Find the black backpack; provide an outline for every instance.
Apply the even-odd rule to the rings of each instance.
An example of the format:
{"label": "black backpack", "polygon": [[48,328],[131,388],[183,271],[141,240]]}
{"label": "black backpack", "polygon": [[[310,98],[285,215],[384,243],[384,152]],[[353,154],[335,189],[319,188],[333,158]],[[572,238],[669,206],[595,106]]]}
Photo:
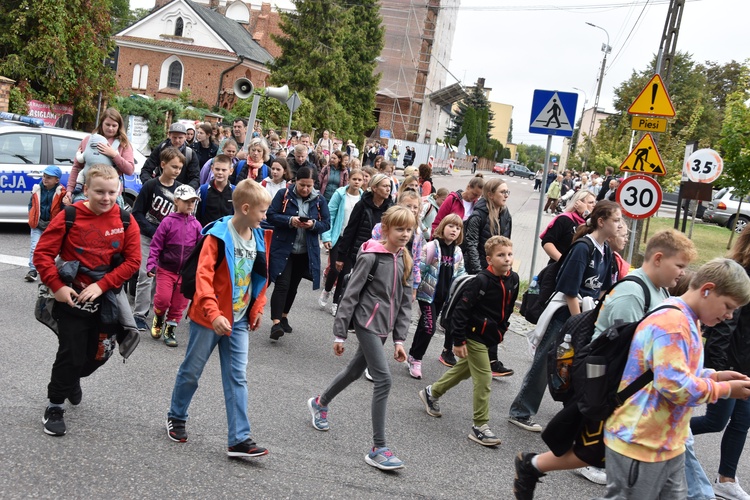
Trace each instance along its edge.
{"label": "black backpack", "polygon": [[583,416],[593,421],[603,421],[633,395],[653,381],[653,370],[647,370],[622,390],[617,392],[629,357],[630,346],[636,330],[643,320],[655,312],[664,309],[680,309],[674,305],[665,305],[656,308],[639,321],[617,325],[609,328],[593,341],[582,349],[580,353],[575,356],[572,369],[573,385],[578,395],[578,409]]}
{"label": "black backpack", "polygon": [[[449,289],[449,293],[438,319],[438,323],[445,331],[446,335],[451,334],[451,318],[459,299],[463,294],[466,288],[470,282],[478,277],[481,273],[477,274],[465,274],[453,280]],[[481,286],[479,292],[477,301],[484,295],[486,286]]]}
{"label": "black backpack", "polygon": [[571,344],[574,350],[574,357],[577,357],[584,347],[590,343],[595,331],[595,324],[606,297],[618,284],[628,281],[637,283],[641,286],[644,296],[644,317],[648,312],[651,302],[648,288],[644,281],[636,276],[627,276],[613,284],[606,292],[595,308],[577,315],[568,318],[554,340],[547,356],[547,368],[548,388],[553,400],[565,403],[573,396],[573,384],[569,384],[567,389],[561,389],[563,382],[556,370],[557,356],[557,349],[563,342],[566,334],[571,334]]}
{"label": "black backpack", "polygon": [[[207,237],[203,236],[196,246],[193,249],[184,264],[180,272],[181,279],[180,290],[183,296],[191,301],[196,291],[196,275],[200,254]],[[214,271],[216,271],[224,259],[224,241],[217,237],[218,247],[218,254],[216,262],[214,266]]]}

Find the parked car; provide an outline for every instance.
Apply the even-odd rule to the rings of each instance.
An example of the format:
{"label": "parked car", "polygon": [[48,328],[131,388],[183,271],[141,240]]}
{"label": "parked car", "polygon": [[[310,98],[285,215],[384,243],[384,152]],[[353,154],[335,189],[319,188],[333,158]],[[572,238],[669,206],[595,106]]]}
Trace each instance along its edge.
{"label": "parked car", "polygon": [[[715,223],[728,228],[734,228],[736,233],[740,233],[750,221],[750,198],[745,197],[740,207],[740,197],[733,193],[734,187],[725,187],[717,192],[704,213],[702,219],[706,222]],[[738,206],[740,209],[739,217],[737,214]]]}
{"label": "parked car", "polygon": [[[28,223],[28,204],[33,186],[40,182],[44,168],[49,165],[56,165],[64,171],[60,182],[65,185],[72,167],[75,154],[82,140],[88,133],[52,127],[37,127],[14,121],[0,119],[0,222],[21,223]],[[124,177],[123,196],[127,207],[131,207],[141,188],[140,171],[146,159],[140,152],[134,150],[135,173]]]}
{"label": "parked car", "polygon": [[535,173],[528,169],[526,166],[518,164],[511,164],[506,168],[505,174],[511,177],[517,176],[521,177],[525,177],[529,179],[534,179]]}
{"label": "parked car", "polygon": [[506,163],[501,163],[499,162],[494,165],[493,169],[493,173],[502,174],[506,173],[507,169],[510,166]]}

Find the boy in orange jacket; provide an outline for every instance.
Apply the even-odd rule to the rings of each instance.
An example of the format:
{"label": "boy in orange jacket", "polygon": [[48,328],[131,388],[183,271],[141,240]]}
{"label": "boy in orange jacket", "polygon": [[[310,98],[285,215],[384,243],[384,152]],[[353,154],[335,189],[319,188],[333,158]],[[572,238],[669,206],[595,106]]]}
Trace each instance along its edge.
{"label": "boy in orange jacket", "polygon": [[35,282],[38,278],[38,273],[33,263],[35,249],[42,234],[51,221],[62,209],[62,201],[66,193],[65,187],[61,185],[60,180],[62,173],[60,168],[50,164],[44,169],[41,182],[34,186],[28,208],[29,212],[30,240],[29,270],[24,279],[29,282]]}
{"label": "boy in orange jacket", "polygon": [[248,396],[246,371],[248,348],[248,329],[255,330],[260,326],[261,315],[266,302],[267,272],[264,232],[260,227],[272,198],[264,188],[252,180],[244,180],[237,184],[232,196],[235,215],[223,217],[203,228],[204,239],[196,272],[196,289],[188,314],[190,321],[190,334],[185,358],[178,371],[166,423],[168,437],[177,442],[187,442],[186,423],[189,405],[198,386],[198,381],[213,350],[218,345],[228,425],[228,457],[253,457],[266,455],[269,451],[256,445],[251,436],[247,405]]}

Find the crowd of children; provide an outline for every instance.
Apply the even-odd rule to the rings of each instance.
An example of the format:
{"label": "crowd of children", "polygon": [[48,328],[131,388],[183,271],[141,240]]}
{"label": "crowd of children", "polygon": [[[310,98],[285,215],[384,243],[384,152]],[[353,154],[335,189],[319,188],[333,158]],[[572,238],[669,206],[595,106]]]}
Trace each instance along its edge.
{"label": "crowd of children", "polygon": [[[120,288],[135,272],[138,276],[132,313],[136,328],[176,348],[176,329],[186,309],[190,324],[185,357],[177,373],[165,426],[170,440],[186,443],[188,410],[211,352],[218,346],[227,417],[227,454],[231,457],[257,457],[268,453],[252,436],[248,412],[247,361],[249,331],[260,328],[268,284],[272,282],[270,336],[275,342],[292,330],[288,317],[303,277],[322,289],[318,302],[324,309],[332,299],[334,354],[341,357],[349,334],[357,336],[359,346],[348,365],[319,394],[306,401],[314,429],[329,431],[328,409],[338,394],[364,374],[372,383],[372,446],[364,456],[367,464],[386,471],[405,467],[386,439],[386,409],[392,381],[383,343],[392,335],[394,360],[405,363],[412,378],[424,378],[422,362],[443,312],[444,339],[441,360],[450,368],[417,393],[428,416],[441,417],[440,398],[463,380],[473,379],[473,421],[468,438],[486,447],[501,444],[490,426],[491,377],[514,373],[495,366],[497,345],[503,341],[519,292],[519,277],[513,270],[512,220],[506,204],[511,191],[502,180],[474,177],[464,191],[435,190],[426,164],[401,180],[394,176],[394,164],[376,153],[361,170],[328,136],[316,155],[304,133],[288,161],[278,136],[246,138],[241,126],[217,146],[203,125],[186,155],[183,129],[174,126],[132,209],[132,216],[115,207],[121,189],[118,175],[129,168],[116,113],[107,112],[100,127],[102,139],[93,136],[82,143],[75,199],[60,183],[61,169],[48,166],[28,205],[31,236],[28,282],[40,278],[57,300],[53,313],[59,324],[59,348],[52,370],[43,422],[44,433],[65,436],[65,399],[75,405],[83,400],[80,382],[108,360],[123,329]],[[536,433],[543,427],[532,419],[546,390],[545,360],[567,319],[582,313],[582,298],[606,300],[596,323],[594,338],[620,322],[636,321],[663,303],[675,306],[648,316],[636,329],[621,384],[623,388],[648,367],[654,372],[654,380],[604,420],[595,423],[577,415],[584,429],[600,426],[607,461],[598,460],[579,436],[561,437],[556,419],[542,436],[551,451],[540,454],[521,452],[516,459],[515,498],[532,498],[539,478],[554,470],[572,469],[608,487],[604,498],[662,497],[683,499],[692,487],[684,469],[697,467],[692,448],[690,407],[725,399],[750,397],[750,378],[742,372],[704,370],[700,325],[710,327],[732,319],[734,310],[750,302],[750,279],[741,265],[730,259],[716,259],[700,268],[681,297],[670,298],[664,289],[675,285],[697,253],[691,241],[673,230],[655,234],[649,241],[643,268],[630,272],[629,282],[613,287],[630,269],[619,255],[627,240],[620,210],[610,193],[594,205],[593,193],[580,195],[574,205],[576,231],[571,244],[558,252],[555,291],[530,339],[536,355],[510,408],[509,422]],[[548,210],[554,211],[563,191],[576,188],[574,179],[559,174],[547,185]],[[197,188],[179,180],[198,156],[203,163]],[[193,291],[185,291],[182,272],[191,259],[195,267]],[[420,316],[407,354],[405,347],[415,299]],[[735,468],[720,469],[722,483],[735,481]],[[467,226],[469,231],[471,266],[465,266]],[[322,273],[321,246],[329,258]],[[109,160],[98,163],[95,152]],[[668,417],[672,431],[663,430]]]}

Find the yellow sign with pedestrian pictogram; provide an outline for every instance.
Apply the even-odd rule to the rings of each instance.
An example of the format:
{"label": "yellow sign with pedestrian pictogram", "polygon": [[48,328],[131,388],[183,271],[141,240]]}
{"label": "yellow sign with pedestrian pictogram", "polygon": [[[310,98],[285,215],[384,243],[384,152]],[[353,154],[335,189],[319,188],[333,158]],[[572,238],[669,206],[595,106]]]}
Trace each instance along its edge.
{"label": "yellow sign with pedestrian pictogram", "polygon": [[629,114],[653,116],[671,117],[675,117],[675,111],[673,105],[663,81],[659,74],[655,74],[628,109]]}
{"label": "yellow sign with pedestrian pictogram", "polygon": [[662,176],[666,175],[666,169],[655,144],[651,134],[645,134],[643,138],[639,141],[620,167],[620,171],[648,174]]}

